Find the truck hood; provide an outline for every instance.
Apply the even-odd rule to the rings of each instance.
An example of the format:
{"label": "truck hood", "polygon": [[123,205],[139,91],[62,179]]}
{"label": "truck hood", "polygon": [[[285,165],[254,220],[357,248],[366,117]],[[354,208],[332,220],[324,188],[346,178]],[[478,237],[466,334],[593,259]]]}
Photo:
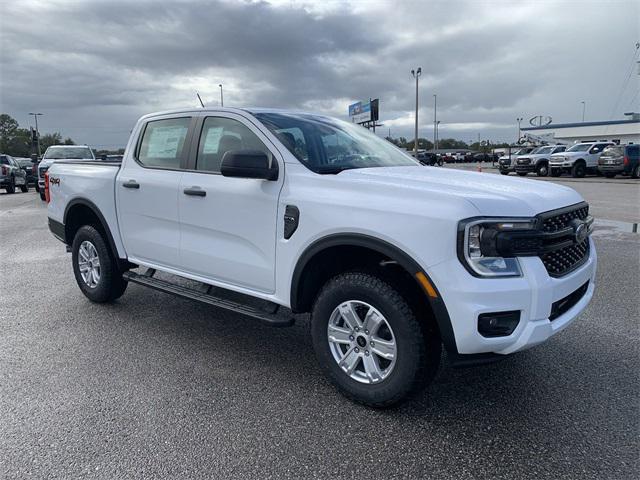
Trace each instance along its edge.
{"label": "truck hood", "polygon": [[567,206],[581,202],[583,198],[573,189],[547,181],[530,180],[486,173],[473,172],[435,167],[383,167],[347,170],[340,173],[338,177],[346,181],[376,185],[386,189],[390,195],[401,194],[409,195],[432,196],[440,199],[448,197],[463,198],[477,209],[479,215],[494,216],[532,216],[539,213]]}

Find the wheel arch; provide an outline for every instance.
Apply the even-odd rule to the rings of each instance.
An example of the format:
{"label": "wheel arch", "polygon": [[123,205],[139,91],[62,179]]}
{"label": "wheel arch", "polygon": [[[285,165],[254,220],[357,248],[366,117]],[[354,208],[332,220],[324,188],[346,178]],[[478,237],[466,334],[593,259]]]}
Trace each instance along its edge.
{"label": "wheel arch", "polygon": [[364,234],[350,233],[346,234],[332,234],[317,240],[308,246],[299,257],[292,276],[290,296],[291,311],[298,313],[309,312],[315,297],[326,280],[338,270],[326,269],[326,261],[335,258],[335,253],[345,252],[351,260],[355,253],[363,255],[371,254],[376,262],[387,260],[398,265],[406,275],[412,279],[412,288],[420,293],[420,302],[429,309],[435,321],[445,348],[450,352],[457,353],[457,349],[451,321],[443,299],[430,277],[414,259],[400,248],[386,241]]}
{"label": "wheel arch", "polygon": [[115,259],[119,259],[118,251],[114,239],[107,222],[97,206],[90,200],[83,198],[75,198],[69,202],[65,208],[63,217],[64,233],[64,242],[68,245],[72,245],[76,231],[84,225],[92,225],[97,228],[105,237],[106,241],[111,253]]}

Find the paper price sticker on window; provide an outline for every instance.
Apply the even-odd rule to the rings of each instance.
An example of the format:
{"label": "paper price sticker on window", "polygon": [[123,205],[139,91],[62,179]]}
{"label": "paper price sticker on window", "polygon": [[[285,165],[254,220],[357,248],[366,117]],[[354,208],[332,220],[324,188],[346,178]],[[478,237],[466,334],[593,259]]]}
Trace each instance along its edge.
{"label": "paper price sticker on window", "polygon": [[148,146],[147,156],[155,158],[176,158],[180,147],[186,136],[188,128],[184,126],[176,125],[177,126],[155,127],[151,133]]}

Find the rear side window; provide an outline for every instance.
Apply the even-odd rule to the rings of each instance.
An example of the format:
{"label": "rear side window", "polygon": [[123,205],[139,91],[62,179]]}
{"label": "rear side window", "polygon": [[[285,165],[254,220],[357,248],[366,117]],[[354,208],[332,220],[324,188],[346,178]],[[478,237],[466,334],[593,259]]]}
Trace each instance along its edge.
{"label": "rear side window", "polygon": [[137,158],[139,162],[146,167],[173,169],[179,169],[185,146],[185,142],[191,120],[190,116],[181,118],[169,119],[148,122],[144,131]]}
{"label": "rear side window", "polygon": [[220,168],[224,154],[228,151],[245,150],[259,150],[264,152],[270,160],[272,160],[271,153],[261,140],[247,127],[243,124],[233,119],[221,117],[207,117],[204,122],[200,138],[196,166],[196,170],[216,173],[220,173]]}
{"label": "rear side window", "polygon": [[627,155],[631,157],[636,158],[640,156],[640,145],[629,145],[631,146],[627,146]]}

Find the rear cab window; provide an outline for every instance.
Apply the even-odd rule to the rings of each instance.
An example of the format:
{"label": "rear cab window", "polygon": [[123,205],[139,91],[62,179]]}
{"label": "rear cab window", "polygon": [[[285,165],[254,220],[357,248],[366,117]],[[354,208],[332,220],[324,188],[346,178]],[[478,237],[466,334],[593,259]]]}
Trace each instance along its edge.
{"label": "rear cab window", "polygon": [[146,123],[139,144],[136,156],[136,160],[141,166],[149,168],[170,169],[179,169],[188,149],[188,144],[187,139],[191,122],[191,117],[174,118],[157,120],[152,120]]}

